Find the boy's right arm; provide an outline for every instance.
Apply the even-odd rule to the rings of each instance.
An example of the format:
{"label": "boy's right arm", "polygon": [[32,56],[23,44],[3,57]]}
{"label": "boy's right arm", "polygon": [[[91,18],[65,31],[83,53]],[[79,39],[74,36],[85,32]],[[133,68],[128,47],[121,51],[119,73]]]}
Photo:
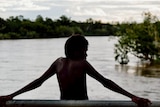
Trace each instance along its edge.
{"label": "boy's right arm", "polygon": [[0,96],[0,105],[6,101],[13,99],[13,97],[14,97],[22,93],[29,91],[38,87],[41,86],[42,83],[56,73],[56,60],[43,75],[39,78],[30,83],[24,87],[17,91],[9,95],[4,96]]}

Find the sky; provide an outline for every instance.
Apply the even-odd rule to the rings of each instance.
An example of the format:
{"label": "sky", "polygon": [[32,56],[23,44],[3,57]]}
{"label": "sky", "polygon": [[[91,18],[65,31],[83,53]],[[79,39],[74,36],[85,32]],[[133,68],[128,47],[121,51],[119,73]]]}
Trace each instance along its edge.
{"label": "sky", "polygon": [[0,0],[0,17],[5,19],[10,17],[11,16],[17,16],[21,15],[25,18],[33,20],[39,15],[40,15],[44,18],[49,17],[47,18],[55,19],[59,19],[63,14],[72,20],[79,21],[85,21],[90,18],[91,18],[98,21],[105,22],[122,22],[131,21],[141,22],[143,19],[143,15],[141,15],[145,12],[150,12],[154,15],[158,17],[160,20],[160,0]]}

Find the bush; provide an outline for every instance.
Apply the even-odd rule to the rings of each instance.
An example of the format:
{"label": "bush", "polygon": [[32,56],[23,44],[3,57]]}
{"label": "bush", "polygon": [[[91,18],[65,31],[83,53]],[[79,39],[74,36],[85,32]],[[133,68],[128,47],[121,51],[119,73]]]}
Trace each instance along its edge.
{"label": "bush", "polygon": [[0,39],[10,39],[11,38],[10,35],[6,34],[4,34],[0,33]]}
{"label": "bush", "polygon": [[14,32],[10,32],[6,34],[10,36],[10,39],[20,39],[21,38],[20,34]]}
{"label": "bush", "polygon": [[60,26],[56,28],[56,34],[60,37],[67,37],[74,33],[73,29],[70,27],[64,26]]}

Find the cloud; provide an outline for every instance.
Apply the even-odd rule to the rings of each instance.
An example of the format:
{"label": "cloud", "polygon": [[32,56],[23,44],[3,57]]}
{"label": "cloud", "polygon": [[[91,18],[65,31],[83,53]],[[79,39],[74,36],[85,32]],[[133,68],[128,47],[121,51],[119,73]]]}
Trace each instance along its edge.
{"label": "cloud", "polygon": [[74,10],[73,8],[65,10],[68,12],[68,13],[79,16],[106,16],[106,13],[102,10],[104,9],[98,8],[82,8],[78,6],[78,8],[77,6]]}
{"label": "cloud", "polygon": [[135,1],[129,0],[101,0],[97,1],[93,0],[94,1],[88,0],[84,2],[82,2],[78,4],[81,9],[79,9],[79,10],[73,7],[67,10],[71,10],[68,12],[71,13],[74,15],[83,16],[81,17],[88,16],[95,18],[102,19],[106,21],[108,20],[109,21],[132,21],[130,20],[135,21],[133,20],[141,21],[143,20],[142,15],[143,12],[147,12],[150,11],[157,14],[157,13],[153,11],[159,11],[160,9],[160,1],[152,0],[133,0]]}
{"label": "cloud", "polygon": [[[28,11],[43,10],[48,10],[51,9],[47,6],[44,6],[43,3],[41,4],[43,5],[38,4],[40,5],[35,4],[39,1],[35,0],[11,0],[3,1],[5,0],[1,1],[0,2],[0,8],[1,6],[0,10],[3,11],[14,11],[18,10],[23,11]],[[40,0],[40,2],[43,2],[45,1]]]}
{"label": "cloud", "polygon": [[75,20],[85,20],[88,18],[92,18],[97,20],[110,21],[116,21],[135,20],[142,20],[142,15],[141,17],[142,12],[146,11],[150,11],[152,13],[156,15],[160,15],[157,13],[160,12],[160,1],[156,0],[0,0],[0,15],[1,17],[5,17],[13,15],[14,16],[19,14],[20,15],[27,15],[27,17],[31,18],[36,15],[42,15],[45,17],[54,17],[58,18],[62,15],[65,15],[71,17]]}

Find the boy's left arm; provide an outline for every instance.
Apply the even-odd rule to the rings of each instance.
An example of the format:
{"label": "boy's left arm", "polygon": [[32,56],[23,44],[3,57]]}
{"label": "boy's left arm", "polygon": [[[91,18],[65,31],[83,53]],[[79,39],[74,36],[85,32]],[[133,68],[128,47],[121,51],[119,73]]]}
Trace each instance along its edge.
{"label": "boy's left arm", "polygon": [[99,81],[99,82],[103,84],[103,86],[111,90],[124,95],[130,98],[132,98],[130,99],[138,105],[138,107],[148,107],[149,105],[150,103],[151,105],[151,101],[147,99],[138,97],[130,93],[122,88],[114,82],[111,80],[107,79],[97,72],[92,66],[93,65],[90,65],[87,61],[86,64],[86,68],[87,74]]}

